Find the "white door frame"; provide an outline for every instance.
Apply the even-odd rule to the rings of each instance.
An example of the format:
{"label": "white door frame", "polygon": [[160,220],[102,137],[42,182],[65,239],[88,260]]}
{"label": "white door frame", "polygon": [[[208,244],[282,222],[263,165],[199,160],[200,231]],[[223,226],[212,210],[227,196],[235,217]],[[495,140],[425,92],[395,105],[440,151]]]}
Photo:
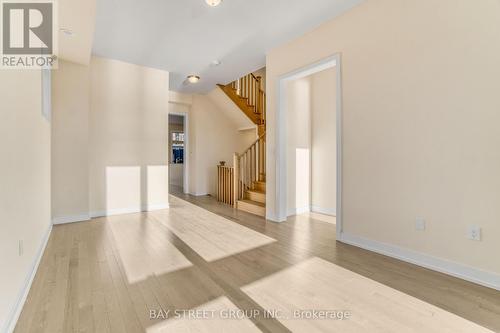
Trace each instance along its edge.
{"label": "white door frame", "polygon": [[[189,114],[184,112],[169,112],[169,115],[173,115],[182,116],[184,119],[183,125],[184,137],[184,153],[183,174],[183,190],[184,194],[189,194]],[[170,136],[170,130],[169,128],[168,132]],[[171,140],[169,136],[169,141]],[[168,152],[171,154],[171,151]],[[170,160],[169,163],[170,165]]]}
{"label": "white door frame", "polygon": [[320,61],[306,66],[283,75],[278,78],[278,101],[276,119],[276,212],[277,222],[284,222],[287,218],[287,153],[286,155],[287,141],[286,83],[290,81],[305,77],[333,67],[337,67],[336,74],[337,85],[335,93],[337,102],[336,105],[336,120],[337,172],[336,176],[337,180],[336,221],[337,235],[341,236],[342,228],[342,102],[341,69],[341,53],[337,53]]}

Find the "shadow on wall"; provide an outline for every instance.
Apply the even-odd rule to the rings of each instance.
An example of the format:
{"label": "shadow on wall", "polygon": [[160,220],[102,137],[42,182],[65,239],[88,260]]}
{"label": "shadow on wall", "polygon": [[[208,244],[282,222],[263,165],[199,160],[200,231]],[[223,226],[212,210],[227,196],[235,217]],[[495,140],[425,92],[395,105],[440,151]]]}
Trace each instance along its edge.
{"label": "shadow on wall", "polygon": [[168,208],[168,166],[159,165],[142,167],[138,166],[110,166],[106,167],[105,176],[105,210],[96,214],[102,216],[154,210]]}

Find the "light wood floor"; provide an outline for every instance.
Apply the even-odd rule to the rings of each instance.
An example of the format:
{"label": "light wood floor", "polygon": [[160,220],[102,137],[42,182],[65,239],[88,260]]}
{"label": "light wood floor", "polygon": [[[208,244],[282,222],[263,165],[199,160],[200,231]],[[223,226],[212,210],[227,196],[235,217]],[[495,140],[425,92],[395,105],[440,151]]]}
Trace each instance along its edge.
{"label": "light wood floor", "polygon": [[[165,211],[118,216],[54,227],[49,242],[15,332],[339,332],[475,332],[500,331],[500,292],[350,246],[335,242],[335,224],[322,221],[320,216],[298,216],[283,224],[267,223],[262,219],[219,204],[211,197],[192,197],[178,194],[183,200],[173,197],[171,208]],[[349,320],[296,320],[286,316],[297,309],[310,310],[345,310],[351,313]],[[150,310],[171,311],[168,318],[150,319]],[[238,314],[242,309],[247,314],[259,314],[246,319],[227,319],[226,314]],[[262,316],[265,310],[278,311],[277,317]],[[212,314],[209,319],[192,319],[193,314],[198,316]],[[174,318],[174,310],[185,310],[182,317]]]}

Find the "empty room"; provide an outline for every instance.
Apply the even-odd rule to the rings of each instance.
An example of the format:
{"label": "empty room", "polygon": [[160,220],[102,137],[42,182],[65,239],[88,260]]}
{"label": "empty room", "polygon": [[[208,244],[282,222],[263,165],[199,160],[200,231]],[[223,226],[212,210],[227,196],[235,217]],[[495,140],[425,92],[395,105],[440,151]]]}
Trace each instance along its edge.
{"label": "empty room", "polygon": [[500,332],[500,94],[500,0],[155,0],[133,1],[99,0],[0,0],[0,245],[0,333],[53,332],[301,332]]}

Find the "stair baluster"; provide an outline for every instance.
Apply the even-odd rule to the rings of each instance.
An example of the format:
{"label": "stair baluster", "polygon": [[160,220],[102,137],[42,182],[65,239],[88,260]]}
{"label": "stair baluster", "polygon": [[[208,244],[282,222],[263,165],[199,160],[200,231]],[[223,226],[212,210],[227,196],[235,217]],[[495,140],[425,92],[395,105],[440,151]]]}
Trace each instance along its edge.
{"label": "stair baluster", "polygon": [[[232,204],[240,209],[263,216],[265,215],[265,192],[266,170],[266,133],[265,129],[266,121],[266,94],[262,86],[262,77],[249,74],[226,85],[218,85],[226,94],[244,113],[258,127],[258,139],[241,154],[235,153],[233,157],[233,168],[224,174],[224,169],[220,168],[220,172],[226,176],[222,184],[221,192],[226,195],[222,201]],[[224,188],[230,188],[225,193]]]}

